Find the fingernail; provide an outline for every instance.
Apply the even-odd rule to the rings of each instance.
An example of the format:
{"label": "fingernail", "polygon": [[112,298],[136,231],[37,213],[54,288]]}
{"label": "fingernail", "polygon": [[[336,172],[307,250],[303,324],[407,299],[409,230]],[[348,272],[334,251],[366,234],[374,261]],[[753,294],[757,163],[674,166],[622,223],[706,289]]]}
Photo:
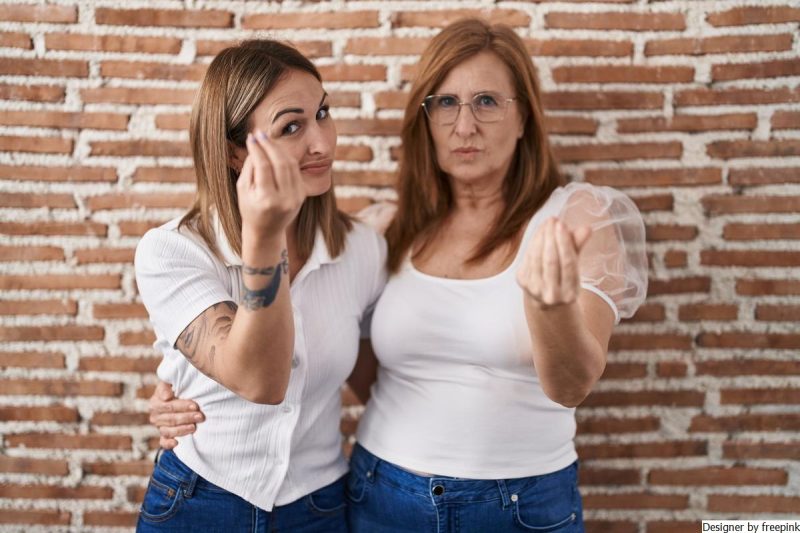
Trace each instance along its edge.
{"label": "fingernail", "polygon": [[195,421],[202,421],[203,419],[202,415],[198,413],[198,414],[195,415],[194,418]]}
{"label": "fingernail", "polygon": [[262,140],[267,140],[267,136],[265,132],[261,130],[258,130],[257,132],[257,136]]}
{"label": "fingernail", "polygon": [[188,410],[193,411],[197,410],[197,405],[195,404],[189,404]]}

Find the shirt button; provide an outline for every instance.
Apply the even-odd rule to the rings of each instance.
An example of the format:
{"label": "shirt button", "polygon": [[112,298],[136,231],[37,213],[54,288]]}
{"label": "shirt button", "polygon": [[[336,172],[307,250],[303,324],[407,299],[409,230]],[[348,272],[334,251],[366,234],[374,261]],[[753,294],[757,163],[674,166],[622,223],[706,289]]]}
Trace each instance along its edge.
{"label": "shirt button", "polygon": [[444,487],[440,485],[437,485],[433,487],[432,492],[435,496],[439,496],[443,494],[445,491]]}
{"label": "shirt button", "polygon": [[291,364],[292,368],[296,368],[298,367],[300,363],[299,358],[295,356],[295,357],[292,358],[292,360]]}

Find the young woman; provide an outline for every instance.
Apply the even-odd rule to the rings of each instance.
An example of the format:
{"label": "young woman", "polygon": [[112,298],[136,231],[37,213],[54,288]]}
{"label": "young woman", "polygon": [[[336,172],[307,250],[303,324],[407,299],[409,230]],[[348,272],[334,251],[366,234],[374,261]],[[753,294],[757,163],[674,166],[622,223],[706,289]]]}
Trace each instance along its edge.
{"label": "young woman", "polygon": [[147,233],[136,248],[136,281],[157,337],[156,346],[164,355],[157,374],[179,394],[195,399],[208,421],[178,449],[160,453],[141,509],[138,531],[347,531],[343,486],[347,463],[342,455],[339,428],[341,387],[354,368],[359,342],[361,321],[384,287],[385,242],[372,230],[336,210],[331,172],[337,136],[319,73],[303,55],[285,44],[259,39],[222,51],[210,65],[193,108],[190,130],[197,185],[196,205],[185,215]]}
{"label": "young woman", "polygon": [[564,186],[548,142],[536,73],[522,41],[510,28],[473,19],[453,23],[434,38],[420,59],[418,76],[410,93],[403,126],[397,214],[388,230],[390,278],[372,316],[371,337],[379,365],[376,380],[359,426],[347,486],[351,532],[583,531],[582,508],[577,486],[574,407],[582,402],[603,372],[611,330],[621,317],[631,316],[644,299],[647,281],[643,222],[633,202],[613,189],[574,183]]}

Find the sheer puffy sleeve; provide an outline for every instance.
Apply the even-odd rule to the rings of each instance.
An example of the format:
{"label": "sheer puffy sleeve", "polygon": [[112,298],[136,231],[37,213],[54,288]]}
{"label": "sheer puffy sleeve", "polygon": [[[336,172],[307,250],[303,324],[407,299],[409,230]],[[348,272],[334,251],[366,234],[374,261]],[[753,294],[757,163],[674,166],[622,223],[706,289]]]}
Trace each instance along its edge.
{"label": "sheer puffy sleeve", "polygon": [[582,287],[596,293],[612,307],[617,323],[622,318],[630,318],[646,298],[647,286],[648,262],[645,247],[645,226],[638,209],[631,199],[613,188],[582,183],[572,183],[555,191],[549,201],[557,201],[562,206],[557,217],[572,230],[588,225],[594,231],[579,255],[579,268]]}

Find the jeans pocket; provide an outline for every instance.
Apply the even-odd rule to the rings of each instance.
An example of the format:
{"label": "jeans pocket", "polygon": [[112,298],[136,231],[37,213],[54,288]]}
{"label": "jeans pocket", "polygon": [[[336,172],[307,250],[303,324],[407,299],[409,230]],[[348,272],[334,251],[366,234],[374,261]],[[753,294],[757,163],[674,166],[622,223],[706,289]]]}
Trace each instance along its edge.
{"label": "jeans pocket", "polygon": [[330,516],[342,511],[346,508],[344,481],[344,477],[335,482],[312,493],[307,496],[306,500],[312,512],[321,516]]}
{"label": "jeans pocket", "polygon": [[528,485],[517,494],[512,495],[515,523],[524,530],[543,533],[550,532],[565,531],[578,521],[580,506],[580,498],[577,487],[576,467],[573,465],[558,472],[537,477],[536,481]]}
{"label": "jeans pocket", "polygon": [[146,521],[153,522],[164,522],[176,514],[183,499],[183,483],[174,476],[158,465],[156,465],[148,485],[141,508],[141,518]]}

